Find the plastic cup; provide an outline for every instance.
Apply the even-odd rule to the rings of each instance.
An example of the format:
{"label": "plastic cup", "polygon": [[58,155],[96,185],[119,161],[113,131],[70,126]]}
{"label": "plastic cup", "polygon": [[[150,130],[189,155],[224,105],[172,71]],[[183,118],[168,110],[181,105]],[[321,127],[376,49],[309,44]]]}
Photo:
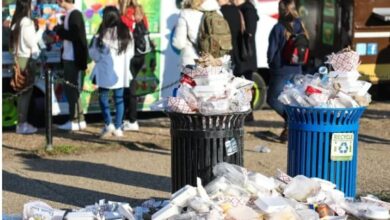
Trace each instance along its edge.
{"label": "plastic cup", "polygon": [[42,18],[38,18],[37,21],[38,19],[38,26],[41,28],[46,26],[46,20]]}
{"label": "plastic cup", "polygon": [[50,24],[54,26],[57,24],[57,18],[55,17],[50,17],[49,20]]}

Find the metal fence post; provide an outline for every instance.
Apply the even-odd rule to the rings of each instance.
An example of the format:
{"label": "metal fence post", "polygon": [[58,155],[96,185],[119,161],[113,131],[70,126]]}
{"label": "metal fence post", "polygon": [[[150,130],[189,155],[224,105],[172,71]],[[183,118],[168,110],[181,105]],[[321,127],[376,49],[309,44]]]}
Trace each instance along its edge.
{"label": "metal fence post", "polygon": [[53,150],[52,141],[52,76],[50,68],[48,68],[48,69],[45,73],[45,88],[46,92],[45,109],[45,114],[46,118],[45,122],[46,126],[46,146],[44,150],[49,151]]}

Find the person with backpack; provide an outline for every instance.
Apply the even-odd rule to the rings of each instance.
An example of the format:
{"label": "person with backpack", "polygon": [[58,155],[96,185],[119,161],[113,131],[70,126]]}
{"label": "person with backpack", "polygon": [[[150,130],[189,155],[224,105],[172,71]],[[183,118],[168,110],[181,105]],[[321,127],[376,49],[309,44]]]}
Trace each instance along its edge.
{"label": "person with backpack", "polygon": [[[99,97],[99,101],[105,125],[101,132],[101,136],[113,135],[119,137],[123,136],[122,127],[122,123],[124,112],[124,103],[123,96],[124,88],[129,87],[130,80],[133,78],[129,68],[130,64],[130,61],[134,54],[134,44],[131,35],[132,35],[128,28],[121,20],[119,10],[113,6],[107,6],[103,11],[103,19],[97,33],[91,42],[89,53],[95,64],[91,76],[92,81],[95,81],[98,87]],[[113,93],[115,104],[115,121],[112,125],[111,111],[109,101],[109,95],[110,89]]]}
{"label": "person with backpack", "polygon": [[[28,123],[27,119],[30,100],[32,95],[33,88],[29,86],[34,84],[34,75],[38,70],[36,63],[40,53],[40,50],[38,46],[38,42],[44,31],[45,26],[39,26],[38,32],[36,31],[34,22],[31,18],[31,0],[16,0],[16,9],[11,21],[10,46],[13,52],[15,63],[23,75],[25,75],[24,79],[30,78],[30,83],[24,88],[19,88],[21,93],[17,98],[18,123],[16,127],[16,133],[21,134],[31,134],[37,132],[37,128]],[[18,85],[18,82],[14,83]]]}
{"label": "person with backpack", "polygon": [[[230,53],[231,47],[231,39],[230,30],[228,25],[222,14],[219,10],[220,8],[216,0],[184,0],[182,3],[182,7],[176,27],[172,45],[181,51],[181,66],[183,67],[195,65],[195,61],[201,56],[201,53],[209,53],[217,58],[222,57],[226,54]],[[218,26],[213,24],[212,29],[216,28],[220,28],[221,36],[213,35],[209,32],[206,32],[206,27],[210,25],[212,19],[216,19],[216,23],[222,24]],[[216,39],[221,39],[217,44],[211,44],[210,42]],[[217,46],[212,49],[212,45]]]}
{"label": "person with backpack", "polygon": [[287,122],[286,123],[287,118],[283,105],[278,99],[278,97],[282,91],[285,83],[293,79],[295,75],[302,73],[302,66],[307,58],[308,38],[307,32],[303,24],[295,7],[294,0],[281,0],[279,3],[279,19],[271,31],[269,38],[269,45],[267,53],[267,57],[270,70],[270,82],[269,84],[267,102],[284,120],[284,129],[280,135],[280,142],[286,142],[288,137]]}
{"label": "person with backpack", "polygon": [[154,48],[149,36],[149,32],[148,30],[149,26],[147,18],[143,10],[142,6],[135,0],[131,0],[125,5],[126,1],[120,2],[120,6],[123,12],[121,18],[122,20],[130,30],[132,32],[135,46],[134,49],[134,55],[132,59],[131,58],[130,68],[133,78],[130,83],[130,87],[127,89],[125,89],[125,114],[127,111],[128,120],[124,120],[122,127],[124,131],[139,131],[139,125],[137,121],[137,102],[136,91],[137,83],[136,78],[138,74],[142,69],[144,67],[146,54],[150,53]]}

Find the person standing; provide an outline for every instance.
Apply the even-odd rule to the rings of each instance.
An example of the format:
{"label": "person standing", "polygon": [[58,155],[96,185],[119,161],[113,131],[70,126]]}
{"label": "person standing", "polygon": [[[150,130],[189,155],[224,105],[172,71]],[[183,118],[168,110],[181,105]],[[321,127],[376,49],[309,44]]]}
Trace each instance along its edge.
{"label": "person standing", "polygon": [[182,3],[182,7],[176,27],[175,32],[173,39],[173,46],[180,50],[181,60],[181,67],[192,66],[196,65],[194,60],[199,59],[199,55],[197,51],[196,45],[198,40],[199,30],[202,20],[204,12],[209,11],[219,11],[220,8],[216,0],[184,0]]}
{"label": "person standing", "polygon": [[[246,34],[249,39],[248,40],[249,47],[252,48],[252,52],[251,56],[246,58],[246,60],[242,60],[236,71],[238,76],[243,76],[247,79],[252,80],[252,74],[257,71],[257,61],[255,37],[257,29],[257,23],[259,19],[256,8],[250,0],[233,0],[234,4],[238,7],[242,15],[244,21]],[[254,121],[253,111],[246,117],[245,121],[248,122]]]}
{"label": "person standing", "polygon": [[[128,112],[128,120],[123,121],[123,131],[139,131],[139,125],[137,121],[137,100],[136,91],[137,83],[136,78],[138,74],[144,66],[145,62],[145,56],[147,53],[146,48],[138,48],[144,46],[144,42],[145,38],[143,38],[149,34],[148,30],[149,26],[148,21],[146,16],[141,5],[135,0],[130,0],[129,2],[123,1],[120,2],[120,6],[122,13],[121,19],[131,31],[133,35],[135,45],[134,49],[135,49],[133,58],[131,59],[130,68],[133,78],[130,83],[130,87],[127,89],[125,89],[125,113]],[[143,42],[137,41],[139,39]]]}
{"label": "person standing", "polygon": [[[115,6],[109,6],[103,9],[103,19],[97,34],[92,41],[89,51],[90,56],[96,63],[92,73],[91,78],[99,88],[99,101],[105,125],[101,133],[103,137],[110,134],[119,137],[123,136],[122,127],[121,129],[124,112],[124,103],[123,96],[124,88],[128,88],[132,75],[129,68],[131,60],[134,54],[134,44],[132,40],[131,33],[124,23],[122,22],[119,11]],[[112,90],[114,96],[116,115],[114,124],[112,124],[111,112],[109,102],[109,91]]]}
{"label": "person standing", "polygon": [[249,43],[251,47],[253,52],[251,57],[249,57],[244,61],[242,61],[239,67],[238,72],[239,76],[245,76],[245,78],[251,80],[252,78],[252,73],[257,71],[257,58],[256,51],[255,36],[257,29],[257,22],[259,19],[256,9],[250,0],[233,0],[234,4],[238,7],[241,12],[244,19],[246,33],[249,35]]}
{"label": "person standing", "polygon": [[69,120],[65,123],[57,127],[60,129],[67,130],[80,130],[85,129],[87,125],[85,121],[81,104],[79,88],[80,72],[87,69],[88,50],[85,27],[83,17],[80,11],[76,9],[73,0],[57,0],[58,5],[66,10],[65,20],[63,25],[59,25],[54,28],[54,31],[64,40],[62,57],[64,68],[64,79],[72,85],[65,84],[64,87],[66,96],[68,100],[69,110]]}
{"label": "person standing", "polygon": [[286,142],[288,137],[287,122],[286,123],[287,118],[283,104],[278,99],[278,97],[282,91],[284,86],[287,81],[292,80],[295,75],[302,73],[302,65],[292,65],[283,59],[283,49],[287,41],[292,34],[305,34],[307,39],[309,39],[307,32],[303,24],[295,7],[294,0],[281,0],[279,3],[279,19],[277,24],[273,28],[269,36],[269,45],[267,53],[267,58],[270,69],[270,79],[267,102],[284,120],[284,128],[280,136],[280,142]]}
{"label": "person standing", "polygon": [[[15,57],[15,61],[19,64],[20,70],[29,74],[35,74],[37,71],[36,61],[40,54],[40,50],[38,46],[38,42],[44,31],[45,26],[39,26],[39,30],[36,32],[34,21],[30,18],[31,14],[31,0],[17,0],[16,5],[15,12],[12,18],[11,22],[10,45],[11,48]],[[28,123],[27,119],[29,106],[30,101],[33,89],[27,87],[18,97],[17,101],[18,123],[16,127],[16,133],[21,134],[31,134],[37,132],[37,128]]]}
{"label": "person standing", "polygon": [[231,57],[232,63],[234,67],[233,73],[236,75],[239,75],[239,72],[242,67],[241,68],[241,63],[238,45],[239,45],[241,31],[243,27],[241,25],[241,17],[239,9],[235,6],[236,5],[231,4],[231,0],[218,0],[219,5],[221,6],[220,10],[222,13],[225,19],[228,22],[232,38],[232,48]]}

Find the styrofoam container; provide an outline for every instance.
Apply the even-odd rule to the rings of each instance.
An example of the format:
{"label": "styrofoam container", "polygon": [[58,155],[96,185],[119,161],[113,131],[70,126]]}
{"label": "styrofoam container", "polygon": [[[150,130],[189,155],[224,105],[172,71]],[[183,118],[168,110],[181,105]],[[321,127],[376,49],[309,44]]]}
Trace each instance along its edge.
{"label": "styrofoam container", "polygon": [[191,198],[195,197],[197,194],[197,190],[195,187],[188,185],[185,186],[173,194],[171,199],[171,203],[176,205],[182,207],[186,206],[187,201]]}
{"label": "styrofoam container", "polygon": [[173,216],[178,215],[181,213],[181,208],[173,204],[170,203],[164,207],[157,212],[152,215],[152,220],[165,220]]}
{"label": "styrofoam container", "polygon": [[289,205],[285,199],[279,196],[277,197],[262,197],[258,199],[254,202],[257,207],[266,213],[272,213],[277,212],[284,209],[288,207]]}

